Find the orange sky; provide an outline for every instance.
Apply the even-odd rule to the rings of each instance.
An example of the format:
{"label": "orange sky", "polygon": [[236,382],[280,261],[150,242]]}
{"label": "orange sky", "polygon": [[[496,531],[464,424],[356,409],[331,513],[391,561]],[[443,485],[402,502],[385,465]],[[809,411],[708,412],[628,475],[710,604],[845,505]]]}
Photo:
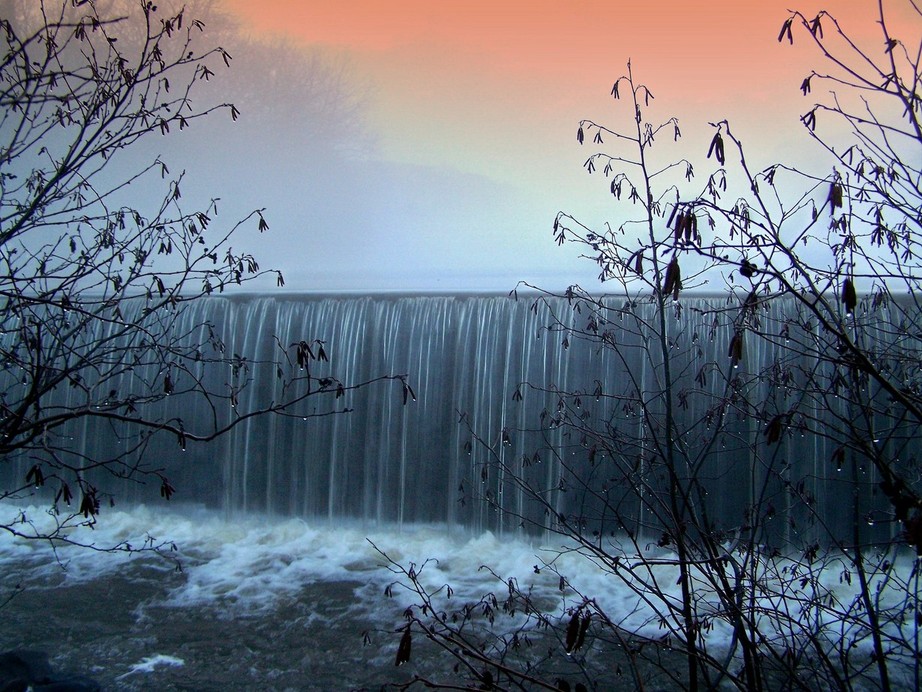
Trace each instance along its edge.
{"label": "orange sky", "polygon": [[[765,155],[764,165],[789,155],[809,155],[798,119],[816,96],[802,97],[799,83],[821,60],[804,35],[795,33],[795,46],[777,42],[778,31],[793,6],[812,18],[821,7],[828,10],[871,47],[883,45],[875,23],[876,2],[869,0],[658,0],[647,2],[616,0],[379,0],[222,0],[254,35],[268,39],[279,36],[346,57],[363,94],[367,88],[370,122],[379,142],[378,156],[392,162],[449,169],[478,176],[525,193],[535,200],[534,217],[551,221],[557,209],[585,209],[598,224],[611,212],[611,200],[587,184],[581,165],[590,151],[575,144],[577,124],[582,117],[617,125],[624,114],[608,93],[630,58],[636,76],[655,93],[655,118],[679,117],[686,145],[702,155],[712,134],[707,122],[727,118],[753,154]],[[893,17],[897,28],[908,14]]]}
{"label": "orange sky", "polygon": [[[790,6],[797,5],[810,17],[823,6],[864,33],[875,30],[869,18],[876,3],[856,0],[809,1],[672,0],[644,3],[619,0],[469,0],[464,2],[405,0],[224,0],[257,36],[283,35],[308,44],[347,52],[358,74],[371,80],[374,107],[386,151],[393,156],[424,161],[446,156],[467,167],[474,167],[466,157],[478,150],[478,139],[494,147],[506,127],[518,146],[525,143],[514,134],[517,127],[534,137],[536,126],[551,125],[550,119],[570,117],[562,124],[572,131],[577,117],[593,116],[590,112],[631,58],[636,72],[690,126],[689,118],[714,119],[727,115],[753,119],[782,102],[800,107],[797,88],[810,54],[798,46],[779,45],[775,38]],[[422,151],[404,151],[414,140]]]}

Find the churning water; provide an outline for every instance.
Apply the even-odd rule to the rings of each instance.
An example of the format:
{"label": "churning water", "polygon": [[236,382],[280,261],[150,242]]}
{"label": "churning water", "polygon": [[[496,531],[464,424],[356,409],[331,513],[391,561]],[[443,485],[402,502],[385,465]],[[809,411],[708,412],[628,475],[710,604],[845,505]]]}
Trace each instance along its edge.
{"label": "churning water", "polygon": [[[151,556],[95,553],[87,550],[0,538],[3,595],[17,594],[0,612],[0,648],[34,648],[50,652],[55,667],[92,676],[109,689],[165,690],[292,689],[375,688],[421,675],[449,676],[453,662],[418,643],[412,662],[398,669],[394,664],[403,611],[414,599],[402,588],[386,589],[395,580],[379,550],[407,566],[415,564],[424,583],[433,589],[450,582],[455,603],[473,602],[492,590],[501,595],[505,584],[480,567],[486,564],[504,579],[514,578],[557,618],[567,604],[580,602],[572,588],[559,590],[559,577],[545,568],[545,560],[558,559],[558,569],[572,569],[573,584],[588,591],[598,588],[602,602],[613,611],[628,614],[623,626],[654,634],[656,629],[634,594],[607,586],[603,575],[526,541],[448,530],[444,524],[380,528],[250,514],[230,518],[209,509],[187,507],[170,511],[139,506],[130,510],[105,510],[96,529],[78,528],[70,536],[104,546],[128,542],[140,547],[148,540],[175,540],[181,572],[172,561]],[[51,520],[40,507],[24,510],[39,526]],[[573,670],[573,664],[558,646],[557,668]],[[611,688],[632,689],[633,681],[625,676],[622,686],[613,678]]]}
{"label": "churning water", "polygon": [[[577,592],[592,594],[623,629],[653,638],[663,635],[656,618],[637,593],[583,559],[559,553],[560,543],[542,544],[485,533],[474,535],[442,525],[374,527],[251,514],[230,517],[201,507],[139,508],[103,511],[96,529],[77,528],[71,537],[105,546],[128,542],[140,546],[150,539],[175,541],[182,571],[170,560],[144,555],[108,554],[0,537],[0,569],[3,597],[17,593],[0,611],[0,649],[29,648],[50,652],[55,668],[90,675],[109,689],[144,690],[313,689],[379,688],[383,684],[405,682],[417,674],[450,680],[453,660],[418,641],[410,663],[397,669],[394,664],[403,610],[414,601],[402,588],[386,589],[396,579],[375,547],[407,566],[414,563],[428,588],[452,584],[454,603],[474,602],[490,591],[502,597],[508,578],[532,593],[552,619],[563,618],[566,607],[582,602]],[[586,652],[587,664],[599,664],[601,689],[635,689],[622,653],[595,648]],[[818,587],[847,603],[856,589],[842,581],[840,571],[830,568],[820,579]],[[554,642],[555,656],[545,670],[575,675],[575,662]],[[717,627],[708,634],[709,646],[718,651],[730,642],[730,629]],[[661,582],[679,596],[672,568],[660,568]],[[39,506],[24,509],[39,526],[51,520]],[[561,591],[558,575],[545,566],[551,559],[568,583]],[[497,618],[496,631],[516,623]],[[653,557],[667,556],[653,545],[648,549]],[[488,565],[499,578],[480,568]],[[909,559],[900,571],[912,569]]]}

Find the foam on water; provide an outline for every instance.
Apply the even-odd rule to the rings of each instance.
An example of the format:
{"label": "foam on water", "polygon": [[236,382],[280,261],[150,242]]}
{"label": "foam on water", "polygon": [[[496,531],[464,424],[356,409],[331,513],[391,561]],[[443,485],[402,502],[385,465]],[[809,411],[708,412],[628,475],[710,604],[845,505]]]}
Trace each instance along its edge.
{"label": "foam on water", "polygon": [[118,677],[118,679],[123,679],[135,674],[153,673],[157,667],[169,666],[172,667],[180,667],[186,664],[183,659],[168,655],[158,654],[153,656],[147,657],[137,663],[126,673]]}
{"label": "foam on water", "polygon": [[[385,587],[397,580],[381,553],[407,568],[412,564],[422,584],[432,591],[450,583],[456,604],[476,600],[491,590],[504,599],[509,578],[534,597],[552,615],[561,616],[568,605],[580,605],[583,595],[594,598],[615,622],[627,630],[653,638],[665,634],[657,612],[646,600],[649,595],[622,570],[616,575],[577,554],[558,537],[546,544],[488,533],[472,535],[440,525],[364,527],[346,522],[311,521],[252,514],[234,516],[194,507],[149,508],[139,507],[105,511],[93,529],[85,526],[68,529],[70,539],[103,548],[110,545],[175,544],[184,574],[163,605],[178,607],[211,605],[229,617],[275,610],[316,582],[355,582],[363,585],[356,590],[355,608],[382,627],[394,627],[394,613],[414,602],[411,591],[393,588],[394,609],[380,608]],[[0,565],[25,564],[39,577],[58,572],[65,581],[77,582],[101,578],[123,569],[126,563],[145,560],[145,566],[166,571],[172,569],[170,562],[129,553],[102,554],[82,548],[16,539],[4,534],[0,539]],[[848,605],[858,593],[858,579],[845,577],[848,564],[844,556],[817,573],[803,572],[804,583],[789,605],[765,597],[765,609],[798,608],[797,598],[819,594]],[[660,563],[652,569],[663,594],[679,603],[678,567],[669,563],[675,556],[654,546],[643,556]],[[39,529],[51,527],[53,520],[41,507],[16,508],[9,504],[0,506],[7,518],[22,513]],[[718,620],[706,636],[711,651],[728,647],[733,634],[729,625]],[[882,606],[897,604],[906,594],[881,582],[870,585]],[[911,556],[896,568],[905,577],[913,568]],[[719,600],[704,593],[715,613],[720,609]],[[566,588],[560,590],[560,576],[566,578]],[[155,659],[137,665],[159,665]]]}

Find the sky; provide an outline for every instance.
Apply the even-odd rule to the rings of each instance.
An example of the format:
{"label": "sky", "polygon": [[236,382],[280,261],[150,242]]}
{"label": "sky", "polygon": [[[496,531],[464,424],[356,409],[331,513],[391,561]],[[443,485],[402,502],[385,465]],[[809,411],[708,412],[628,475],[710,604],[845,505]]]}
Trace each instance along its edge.
{"label": "sky", "polygon": [[[358,145],[319,153],[308,145],[300,159],[293,143],[264,156],[250,152],[203,175],[231,200],[266,207],[271,233],[252,240],[264,265],[282,268],[290,287],[300,290],[511,290],[520,279],[555,291],[573,283],[593,285],[596,269],[572,247],[556,247],[550,230],[558,211],[570,212],[589,227],[617,226],[627,211],[614,203],[601,176],[590,177],[581,166],[594,149],[576,142],[577,124],[583,118],[617,126],[627,123],[625,103],[613,101],[609,91],[630,60],[635,78],[648,86],[655,97],[646,115],[657,120],[677,116],[684,136],[679,149],[657,151],[665,158],[675,152],[693,157],[699,170],[707,170],[706,149],[713,132],[708,123],[727,118],[759,168],[777,160],[812,161],[815,153],[797,120],[813,103],[798,90],[802,79],[821,62],[804,35],[795,35],[794,46],[776,39],[792,5],[809,17],[825,7],[870,45],[880,41],[874,23],[876,3],[853,0],[762,0],[758,2],[665,0],[629,3],[616,0],[471,0],[463,2],[348,0],[218,0],[250,40],[302,52],[337,70],[338,85],[356,105],[359,125],[325,136],[347,140],[355,133]],[[234,142],[270,136],[287,143],[308,130],[298,114],[266,124],[243,109],[242,132],[221,146],[227,156]],[[260,98],[282,105],[289,97],[283,82]],[[233,69],[248,57],[236,54]]]}

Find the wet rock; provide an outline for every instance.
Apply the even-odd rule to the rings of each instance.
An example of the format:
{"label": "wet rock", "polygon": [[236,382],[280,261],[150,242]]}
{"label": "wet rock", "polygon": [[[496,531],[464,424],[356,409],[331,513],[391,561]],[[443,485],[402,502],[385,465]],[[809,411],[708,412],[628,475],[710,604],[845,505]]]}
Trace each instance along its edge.
{"label": "wet rock", "polygon": [[38,692],[98,692],[102,689],[98,682],[83,676],[55,672],[49,662],[48,654],[42,651],[28,650],[21,650],[0,653],[0,692],[24,692],[29,689]]}

